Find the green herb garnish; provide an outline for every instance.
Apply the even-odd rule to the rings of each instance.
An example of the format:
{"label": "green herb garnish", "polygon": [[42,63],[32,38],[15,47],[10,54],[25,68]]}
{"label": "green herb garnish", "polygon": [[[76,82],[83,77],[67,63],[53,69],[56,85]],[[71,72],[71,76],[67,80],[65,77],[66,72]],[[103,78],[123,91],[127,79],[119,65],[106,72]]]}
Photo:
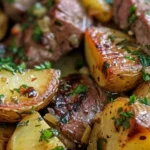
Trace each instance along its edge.
{"label": "green herb garnish", "polygon": [[33,32],[33,40],[36,42],[40,42],[42,35],[43,34],[41,28],[39,26],[35,26],[37,27],[34,27]]}
{"label": "green herb garnish", "polygon": [[17,127],[24,126],[28,126],[29,122],[29,120],[25,121],[27,122],[21,122],[17,124]]}
{"label": "green herb garnish", "polygon": [[26,67],[25,63],[21,63],[23,64],[18,65],[13,62],[13,58],[11,57],[8,57],[4,58],[0,58],[0,70],[5,70],[10,72],[14,74],[18,72],[19,73],[23,73],[24,72]]}
{"label": "green herb garnish", "polygon": [[142,76],[144,81],[150,81],[150,74],[148,74],[144,72],[142,72]]}
{"label": "green herb garnish", "polygon": [[39,141],[43,141],[43,140],[47,142],[49,142],[49,140],[53,137],[58,135],[59,133],[56,129],[50,128],[51,129],[46,129],[41,131],[41,135]]}
{"label": "green herb garnish", "polygon": [[3,104],[5,99],[5,98],[4,94],[0,94],[0,104]]}
{"label": "green herb garnish", "polygon": [[119,108],[118,110],[119,118],[117,118],[113,117],[112,119],[114,120],[114,124],[116,128],[122,127],[124,131],[125,130],[127,129],[130,128],[130,119],[133,118],[133,113],[130,111],[123,111],[123,108]]}
{"label": "green herb garnish", "polygon": [[114,42],[116,37],[112,35],[110,35],[106,38],[108,39],[112,42]]}
{"label": "green herb garnish", "polygon": [[131,95],[129,99],[129,104],[134,104],[136,102],[137,98],[135,95]]}
{"label": "green herb garnish", "polygon": [[108,141],[104,138],[99,138],[97,142],[97,150],[103,150],[107,142]]}
{"label": "green herb garnish", "polygon": [[50,69],[51,67],[51,63],[49,62],[44,62],[44,64],[40,64],[39,66],[35,66],[34,69],[39,71],[40,70]]}
{"label": "green herb garnish", "polygon": [[52,7],[55,3],[55,1],[53,0],[48,0],[48,3],[47,1],[46,6],[48,9]]}
{"label": "green herb garnish", "polygon": [[53,149],[51,150],[65,150],[67,149],[62,146],[58,146]]}
{"label": "green herb garnish", "polygon": [[136,6],[132,5],[134,6],[131,6],[129,10],[129,14],[128,23],[131,24],[135,22],[137,18],[136,13]]}
{"label": "green herb garnish", "polygon": [[5,2],[12,4],[17,0],[5,0]]}
{"label": "green herb garnish", "polygon": [[145,98],[141,98],[140,97],[139,102],[146,105],[149,105],[147,97],[143,97]]}
{"label": "green herb garnish", "polygon": [[78,94],[83,94],[81,93],[85,94],[88,90],[88,87],[84,85],[78,85],[72,92],[67,95],[72,96]]}

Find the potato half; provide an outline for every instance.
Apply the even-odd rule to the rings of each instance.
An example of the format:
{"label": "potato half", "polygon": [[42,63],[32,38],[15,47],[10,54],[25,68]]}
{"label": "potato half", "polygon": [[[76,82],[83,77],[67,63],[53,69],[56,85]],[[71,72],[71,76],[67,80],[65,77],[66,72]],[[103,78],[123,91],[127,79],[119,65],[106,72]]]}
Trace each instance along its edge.
{"label": "potato half", "polygon": [[2,123],[0,125],[0,150],[6,150],[6,146],[9,140],[9,139],[12,135],[15,129],[15,125]]}
{"label": "potato half", "polygon": [[21,125],[17,127],[7,146],[7,150],[52,150],[58,146],[62,146],[62,149],[64,146],[60,140],[55,136],[49,139],[49,142],[47,142],[44,140],[40,141],[41,133],[42,130],[50,129],[50,127],[42,118],[38,112],[35,112],[34,114],[26,116],[19,124]]}
{"label": "potato half", "polygon": [[115,92],[120,92],[127,91],[131,89],[137,85],[137,84],[141,79],[141,71],[142,67],[138,59],[137,53],[139,53],[138,48],[135,44],[134,40],[128,37],[127,35],[115,30],[107,28],[102,27],[98,28],[91,28],[87,29],[85,36],[85,51],[86,59],[90,69],[92,75],[99,85],[104,88],[110,91]]}
{"label": "potato half", "polygon": [[111,20],[112,16],[112,6],[108,4],[105,0],[81,0],[81,1],[83,5],[87,10],[90,16],[93,16],[102,22],[107,22]]}
{"label": "potato half", "polygon": [[[104,150],[149,150],[150,148],[150,107],[143,104],[137,102],[132,105],[127,104],[129,103],[128,98],[118,98],[117,100],[107,105],[104,110],[101,114],[97,114],[96,122],[95,123],[90,140],[88,150],[99,150],[100,148]],[[123,120],[121,116],[125,117],[124,118]],[[123,115],[118,115],[121,114]],[[130,113],[130,118],[129,116]]]}
{"label": "potato half", "polygon": [[58,78],[60,77],[60,72],[57,70],[49,69],[51,70],[43,70],[39,71],[33,70],[26,70],[23,74],[17,73],[15,75],[7,71],[0,71],[0,87],[1,85],[0,92],[0,122],[15,122],[20,121],[23,116],[29,113],[34,110],[39,110],[44,107],[49,103],[57,88],[59,82]]}

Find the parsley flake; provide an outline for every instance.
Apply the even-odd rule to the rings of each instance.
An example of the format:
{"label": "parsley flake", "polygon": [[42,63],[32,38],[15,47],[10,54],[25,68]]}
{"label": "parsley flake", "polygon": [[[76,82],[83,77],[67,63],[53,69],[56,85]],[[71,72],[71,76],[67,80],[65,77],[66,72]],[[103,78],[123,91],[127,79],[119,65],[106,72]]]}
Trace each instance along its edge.
{"label": "parsley flake", "polygon": [[44,64],[40,64],[40,65],[34,67],[34,69],[38,71],[41,70],[50,69],[51,67],[51,63],[49,62],[45,62]]}
{"label": "parsley flake", "polygon": [[47,142],[49,142],[49,140],[53,137],[58,135],[59,133],[56,129],[50,128],[51,129],[46,129],[41,131],[41,135],[39,141],[43,141],[43,140]]}

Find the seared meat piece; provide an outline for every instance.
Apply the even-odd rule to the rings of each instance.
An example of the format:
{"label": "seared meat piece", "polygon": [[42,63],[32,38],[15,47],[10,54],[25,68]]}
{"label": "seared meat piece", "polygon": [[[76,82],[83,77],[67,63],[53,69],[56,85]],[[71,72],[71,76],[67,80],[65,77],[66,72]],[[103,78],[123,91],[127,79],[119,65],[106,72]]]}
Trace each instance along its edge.
{"label": "seared meat piece", "polygon": [[60,118],[60,122],[59,127],[63,134],[64,134],[75,142],[81,142],[81,138],[87,125],[92,125],[92,121],[96,113],[102,111],[104,107],[107,102],[104,92],[98,87],[96,83],[87,76],[85,75],[76,74],[72,74],[62,79],[59,86],[58,91],[55,95],[53,99],[53,110],[51,107],[50,109],[54,114]]}
{"label": "seared meat piece", "polygon": [[143,50],[149,55],[150,55],[150,1],[148,0],[114,0],[114,6],[113,4],[114,10],[114,16],[115,22],[119,24],[120,28],[125,29],[129,27],[130,27],[135,34],[137,42],[143,46]]}
{"label": "seared meat piece", "polygon": [[[19,38],[20,43],[24,45],[25,52],[28,57],[29,57],[28,66],[32,66],[36,64],[42,63],[45,61],[57,61],[60,57],[73,49],[78,47],[83,37],[84,32],[86,28],[90,26],[92,23],[91,19],[88,18],[85,12],[85,11],[80,4],[78,0],[58,0],[60,1],[55,1],[54,5],[47,9],[47,2],[43,1],[42,2],[40,7],[42,7],[42,10],[47,10],[41,18],[38,13],[38,18],[36,15],[36,19],[29,23],[27,29],[26,27],[23,33],[22,32],[21,41]],[[38,6],[39,8],[39,4],[38,2]],[[38,11],[34,11],[34,13],[36,12]],[[19,37],[20,39],[20,35],[19,33]],[[45,7],[46,9],[43,8]]]}
{"label": "seared meat piece", "polygon": [[26,14],[28,9],[38,0],[18,0],[13,2],[12,0],[12,2],[10,1],[2,0],[3,2],[4,7],[5,11],[11,19],[15,20],[16,21],[20,21],[24,19],[24,17],[28,14]]}

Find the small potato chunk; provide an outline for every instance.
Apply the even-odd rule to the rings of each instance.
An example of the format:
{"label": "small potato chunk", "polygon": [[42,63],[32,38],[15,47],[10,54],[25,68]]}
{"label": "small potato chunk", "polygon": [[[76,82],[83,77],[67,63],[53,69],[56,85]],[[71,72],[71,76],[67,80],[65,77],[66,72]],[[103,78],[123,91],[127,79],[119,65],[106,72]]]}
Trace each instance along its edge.
{"label": "small potato chunk", "polygon": [[137,88],[135,90],[133,94],[135,94],[136,97],[140,99],[142,99],[146,98],[147,102],[147,104],[149,104],[150,106],[150,82],[144,82],[140,84],[139,84]]}
{"label": "small potato chunk", "polygon": [[[60,146],[63,148],[64,146],[60,140],[55,136],[54,136],[48,139],[50,140],[46,142],[44,139],[41,142],[40,138],[42,134],[42,131],[46,130],[51,128],[42,118],[38,112],[35,112],[34,114],[26,116],[18,125],[18,126],[15,131],[13,135],[9,141],[7,148],[7,150],[52,150],[58,146]],[[49,132],[46,134],[47,135]]]}
{"label": "small potato chunk", "polygon": [[1,85],[0,94],[0,122],[16,122],[20,121],[22,117],[26,114],[31,113],[31,111],[35,110],[37,111],[49,104],[49,101],[50,103],[52,97],[56,91],[58,86],[59,81],[58,79],[60,76],[60,72],[57,70],[49,69],[51,70],[43,70],[39,71],[33,70],[27,70],[23,73],[16,73],[15,75],[9,72],[4,70],[0,71],[0,87]]}
{"label": "small potato chunk", "polygon": [[135,44],[134,40],[129,38],[127,35],[115,30],[107,28],[102,27],[98,28],[91,28],[87,29],[85,36],[85,53],[86,59],[90,69],[92,75],[99,85],[107,90],[114,92],[120,92],[127,91],[135,87],[137,84],[141,79],[141,73],[142,67],[138,59],[137,53],[139,53],[138,49],[139,49]]}
{"label": "small potato chunk", "polygon": [[94,16],[96,18],[100,21],[102,22],[106,22],[110,21],[110,20],[112,17],[112,6],[108,4],[105,0],[82,0],[82,3],[83,5],[87,10],[90,16]]}
{"label": "small potato chunk", "polygon": [[0,10],[0,39],[1,41],[4,37],[7,31],[8,25],[8,18],[5,13]]}
{"label": "small potato chunk", "polygon": [[150,118],[150,107],[137,102],[131,105],[130,106],[128,102],[128,98],[119,98],[115,101],[111,103],[107,105],[102,113],[97,115],[93,131],[92,132],[89,144],[88,150],[97,150],[101,149],[106,150],[149,150],[150,148]]}
{"label": "small potato chunk", "polygon": [[6,146],[8,141],[9,141],[9,139],[12,135],[15,129],[15,126],[11,124],[9,124],[1,123],[0,126],[0,150],[6,150]]}

